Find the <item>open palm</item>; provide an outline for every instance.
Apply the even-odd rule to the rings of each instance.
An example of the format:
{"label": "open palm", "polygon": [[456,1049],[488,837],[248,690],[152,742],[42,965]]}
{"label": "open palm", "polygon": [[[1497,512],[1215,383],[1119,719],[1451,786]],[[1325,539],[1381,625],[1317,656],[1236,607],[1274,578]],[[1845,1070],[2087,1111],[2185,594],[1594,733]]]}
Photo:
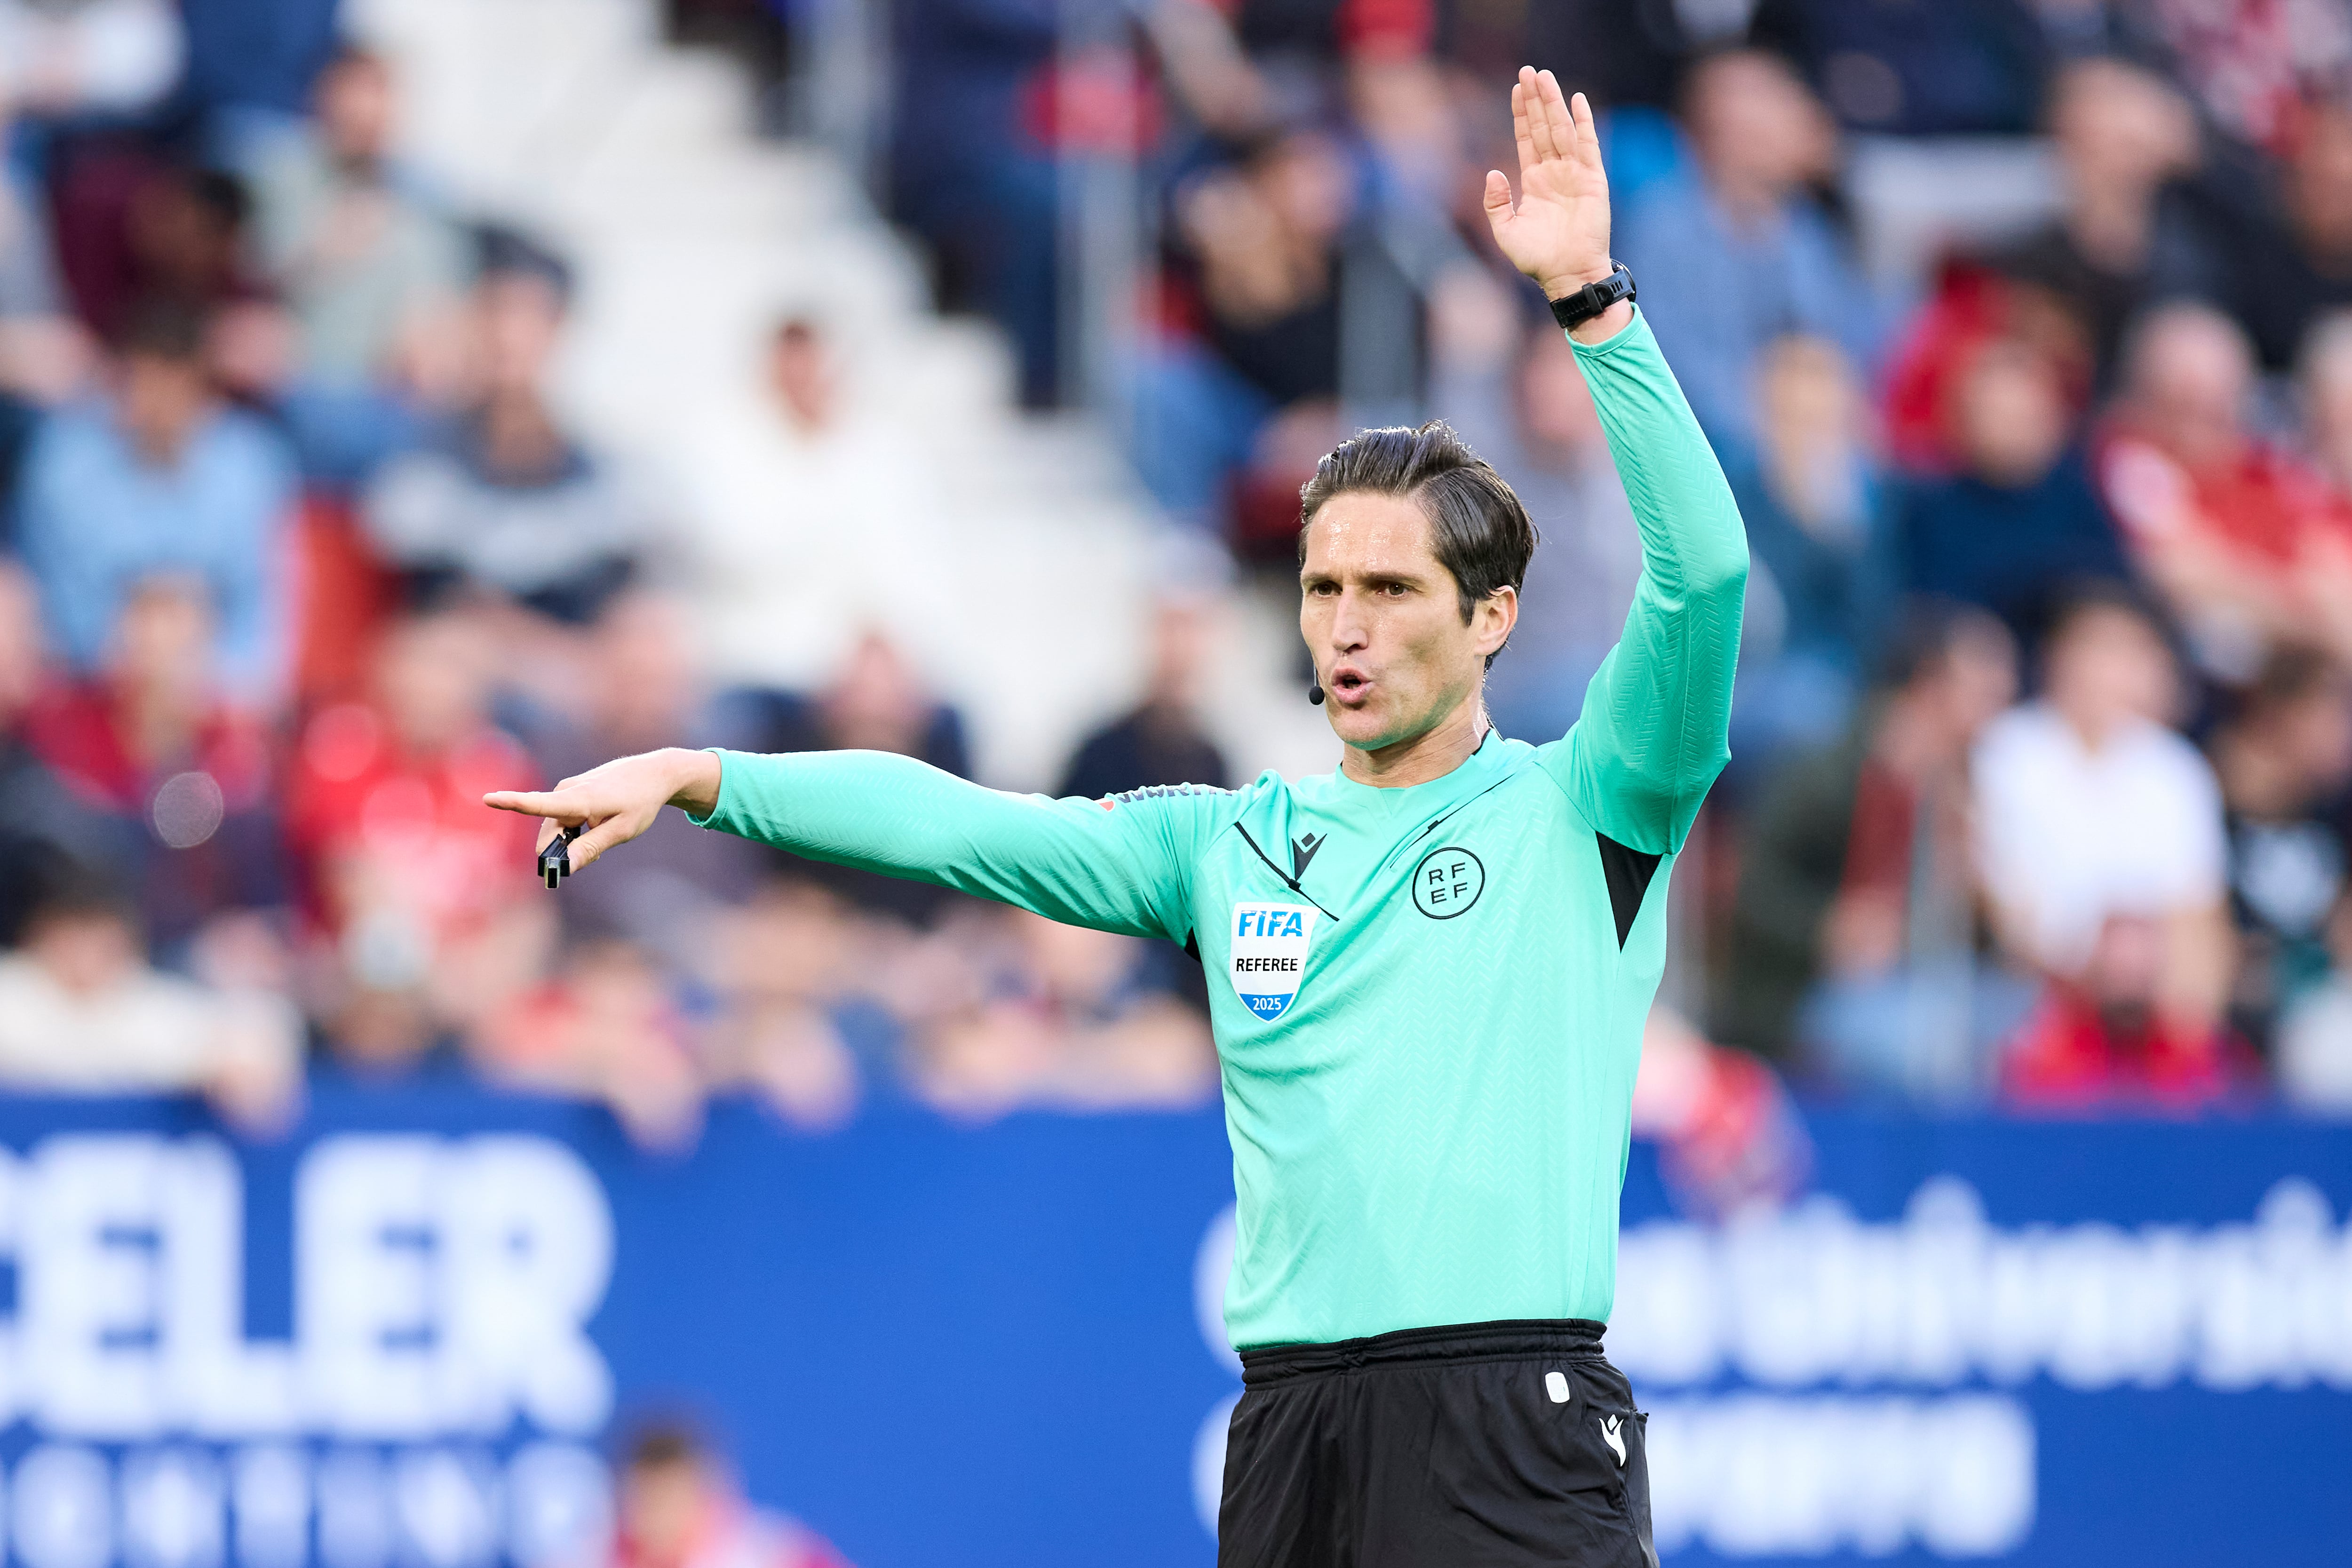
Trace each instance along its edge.
{"label": "open palm", "polygon": [[1549,297],[1559,298],[1611,273],[1609,196],[1592,113],[1584,93],[1566,100],[1552,72],[1523,68],[1511,95],[1520,172],[1520,198],[1514,204],[1510,182],[1500,170],[1488,174],[1484,203],[1498,246],[1518,270],[1538,281]]}

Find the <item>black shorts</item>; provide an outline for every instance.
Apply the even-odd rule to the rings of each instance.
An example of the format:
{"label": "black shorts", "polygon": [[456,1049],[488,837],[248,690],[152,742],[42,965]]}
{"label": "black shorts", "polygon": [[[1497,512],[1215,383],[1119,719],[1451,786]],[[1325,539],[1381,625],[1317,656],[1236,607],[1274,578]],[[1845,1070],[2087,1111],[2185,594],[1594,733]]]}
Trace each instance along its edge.
{"label": "black shorts", "polygon": [[1508,1321],[1415,1330],[1328,1344],[1283,1346],[1243,1352],[1245,1390],[1231,1418],[1219,1521],[1219,1568],[1511,1568],[1537,1564],[1586,1568],[1654,1568],[1643,1427],[1626,1381],[1601,1353],[1602,1324],[1568,1320]]}

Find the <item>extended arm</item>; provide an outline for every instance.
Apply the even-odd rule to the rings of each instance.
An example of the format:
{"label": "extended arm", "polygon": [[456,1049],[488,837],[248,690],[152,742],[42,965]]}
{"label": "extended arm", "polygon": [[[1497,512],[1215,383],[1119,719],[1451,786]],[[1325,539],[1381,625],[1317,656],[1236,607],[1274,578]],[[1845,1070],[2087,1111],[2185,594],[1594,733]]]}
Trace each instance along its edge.
{"label": "extended arm", "polygon": [[1182,941],[1190,929],[1187,894],[1192,835],[1228,798],[1223,792],[1175,793],[1147,800],[1062,801],[990,791],[906,757],[871,751],[780,754],[670,751],[617,760],[542,794],[499,792],[485,804],[549,818],[541,844],[559,823],[589,826],[571,851],[574,870],[645,831],[665,804],[679,805],[696,822],[823,861],[935,884],[1007,902],[1060,921],[1128,934]]}
{"label": "extended arm", "polygon": [[1547,764],[1595,827],[1635,850],[1662,854],[1678,849],[1707,789],[1728,759],[1727,728],[1748,560],[1744,531],[1727,483],[1644,321],[1639,319],[1606,342],[1575,347],[1642,534],[1643,566],[1622,636],[1588,687],[1581,719],[1560,746],[1547,749]]}
{"label": "extended arm", "polygon": [[703,824],[826,862],[936,884],[1018,906],[1056,921],[1134,935],[1181,940],[1189,929],[1184,893],[1188,812],[1151,808],[1185,804],[1187,797],[1112,804],[1013,795],[986,789],[911,759],[883,752],[843,752],[772,755],[723,752],[723,780],[715,809]]}

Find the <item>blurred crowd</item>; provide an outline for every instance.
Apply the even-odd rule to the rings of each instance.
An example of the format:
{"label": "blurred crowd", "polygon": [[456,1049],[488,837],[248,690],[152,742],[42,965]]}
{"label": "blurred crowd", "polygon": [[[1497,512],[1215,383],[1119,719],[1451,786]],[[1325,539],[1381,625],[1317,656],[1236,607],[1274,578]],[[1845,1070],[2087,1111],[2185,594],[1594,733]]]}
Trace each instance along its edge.
{"label": "blurred crowd", "polygon": [[609,1532],[572,1555],[565,1568],[847,1568],[846,1561],[829,1542],[791,1516],[761,1507],[745,1497],[731,1463],[694,1426],[673,1418],[656,1418],[638,1425],[617,1457],[614,1504]]}
{"label": "blurred crowd", "polygon": [[[824,1129],[893,1097],[978,1119],[1035,1104],[1080,1108],[1200,1103],[1216,1090],[1200,973],[1178,955],[901,883],[842,875],[676,821],[552,897],[533,878],[532,824],[481,807],[484,790],[550,784],[614,755],[668,744],[887,748],[967,773],[964,731],[880,623],[832,628],[829,677],[793,689],[757,679],[759,631],[856,614],[796,568],[795,539],[889,521],[888,461],[841,412],[827,323],[798,317],[775,323],[759,427],[713,433],[699,468],[733,464],[731,486],[665,485],[572,429],[549,388],[577,285],[572,261],[497,215],[462,211],[394,153],[402,86],[390,62],[320,27],[306,36],[261,5],[134,0],[0,0],[0,100],[7,157],[0,195],[0,1086],[86,1092],[198,1090],[256,1131],[286,1123],[315,1081],[394,1086],[456,1074],[604,1102],[647,1145],[684,1144],[713,1093],[754,1096],[792,1125]],[[1071,787],[1090,795],[1223,774],[1190,706],[1210,605],[1171,596],[1157,613],[1150,690],[1071,759]],[[316,44],[268,92],[205,77],[205,29]]]}
{"label": "blurred crowd", "polygon": [[1515,483],[1545,534],[1490,700],[1502,731],[1539,742],[1563,732],[1624,611],[1639,565],[1631,518],[1570,353],[1486,237],[1483,173],[1516,167],[1500,85],[1527,60],[1594,96],[1612,174],[1618,254],[1740,499],[1755,555],[1732,752],[1683,877],[1697,994],[1653,1040],[1704,1037],[1763,1056],[1801,1085],[1943,1105],[2203,1107],[2263,1099],[2352,1111],[2352,9],[2338,0],[1756,0],[1635,5],[1597,0],[900,0],[889,195],[897,216],[933,245],[944,299],[993,315],[1021,343],[1026,395],[1042,405],[1076,397],[1066,294],[1103,167],[1132,176],[1143,303],[1123,374],[1134,464],[1171,519],[1279,576],[1289,569],[1299,484],[1335,439],[1358,425],[1444,416]]}
{"label": "blurred crowd", "polygon": [[[934,258],[942,303],[992,313],[1016,342],[1028,402],[1066,401],[1073,161],[1129,167],[1147,258],[1123,376],[1136,470],[1175,527],[1280,577],[1312,461],[1355,423],[1443,414],[1518,488],[1545,534],[1490,703],[1505,733],[1544,741],[1570,724],[1640,569],[1633,521],[1571,352],[1485,238],[1479,178],[1513,161],[1500,84],[1521,58],[1553,66],[1601,106],[1622,258],[1739,496],[1756,555],[1728,773],[1677,879],[1686,1013],[1653,1031],[1659,1059],[1719,1065],[1644,1093],[1692,1125],[1753,1121],[1773,1096],[1726,1046],[1816,1091],[2055,1110],[2289,1102],[2352,1113],[2352,15],[2339,0],[1746,0],[1628,5],[1596,0],[898,0],[887,205]],[[774,854],[674,819],[552,897],[531,876],[531,826],[478,802],[657,745],[879,748],[970,773],[962,719],[928,689],[871,584],[832,582],[818,535],[889,531],[934,477],[845,408],[834,326],[811,315],[774,323],[761,409],[703,437],[665,481],[583,437],[550,390],[578,285],[573,259],[497,214],[466,211],[394,153],[403,83],[390,62],[338,38],[331,0],[0,0],[0,1084],[73,1091],[200,1090],[248,1128],[284,1123],[311,1081],[393,1086],[456,1074],[604,1102],[647,1144],[687,1142],[710,1095],[748,1095],[811,1130],[897,1098],[959,1115],[1207,1103],[1217,1092],[1202,972],[1179,952]],[[1144,689],[1069,757],[1061,794],[1233,781],[1198,712],[1216,596],[1171,593],[1151,615]],[[1906,202],[1935,217],[1933,246],[1887,259],[1885,216]]]}

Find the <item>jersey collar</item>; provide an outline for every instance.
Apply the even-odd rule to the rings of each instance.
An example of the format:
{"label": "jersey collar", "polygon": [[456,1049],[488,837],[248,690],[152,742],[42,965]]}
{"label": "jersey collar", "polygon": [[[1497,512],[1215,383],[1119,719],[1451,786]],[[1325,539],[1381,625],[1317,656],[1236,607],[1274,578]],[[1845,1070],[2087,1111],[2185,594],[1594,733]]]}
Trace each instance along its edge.
{"label": "jersey collar", "polygon": [[1483,791],[1516,767],[1515,753],[1524,753],[1528,749],[1507,741],[1490,723],[1478,746],[1449,773],[1417,784],[1399,787],[1367,784],[1350,778],[1342,768],[1335,768],[1331,775],[1338,796],[1355,806],[1383,805],[1398,816],[1422,816]]}

